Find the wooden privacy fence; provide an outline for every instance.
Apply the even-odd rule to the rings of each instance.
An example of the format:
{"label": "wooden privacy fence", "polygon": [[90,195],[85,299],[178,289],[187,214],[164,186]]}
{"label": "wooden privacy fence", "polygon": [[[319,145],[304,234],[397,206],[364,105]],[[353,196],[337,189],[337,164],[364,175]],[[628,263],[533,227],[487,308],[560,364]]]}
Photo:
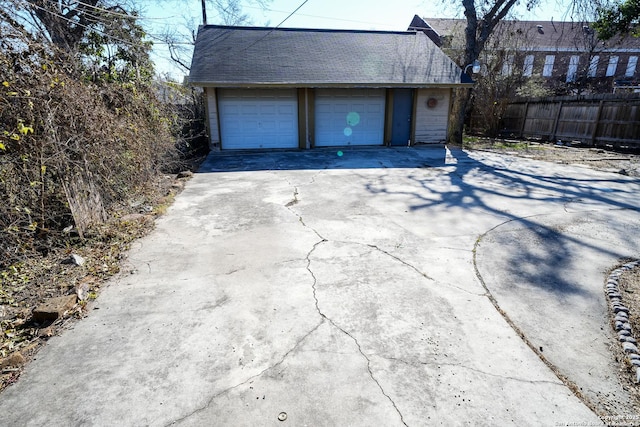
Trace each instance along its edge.
{"label": "wooden privacy fence", "polygon": [[548,140],[578,141],[587,145],[620,148],[640,149],[640,94],[600,94],[586,96],[542,98],[518,100],[508,104],[502,118],[502,134],[510,136]]}

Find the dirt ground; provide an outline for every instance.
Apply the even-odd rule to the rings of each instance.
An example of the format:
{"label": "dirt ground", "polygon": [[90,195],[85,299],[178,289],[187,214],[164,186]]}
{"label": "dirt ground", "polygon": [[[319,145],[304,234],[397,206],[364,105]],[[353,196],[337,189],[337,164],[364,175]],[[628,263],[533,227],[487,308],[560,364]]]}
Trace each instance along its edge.
{"label": "dirt ground", "polygon": [[469,142],[465,142],[464,148],[475,150],[487,150],[527,158],[552,162],[560,164],[577,165],[603,171],[617,173],[628,176],[640,177],[640,153],[622,153],[596,148],[588,148],[575,145],[562,145],[522,141],[479,139],[473,139]]}
{"label": "dirt ground", "polygon": [[[623,297],[624,304],[630,309],[629,314],[629,321],[632,327],[633,336],[636,340],[640,340],[640,303],[640,267],[637,267],[623,274],[619,281],[619,290]],[[616,354],[616,358],[620,363],[620,375],[623,383],[627,389],[634,398],[637,405],[640,405],[640,385],[636,381],[636,375],[635,368],[630,362],[623,352],[620,346],[616,346],[613,350]],[[636,420],[636,425],[640,424],[640,420]]]}
{"label": "dirt ground", "polygon": [[[50,337],[56,335],[67,326],[85,316],[87,305],[97,297],[101,286],[112,276],[120,271],[121,264],[132,242],[153,230],[155,217],[162,214],[181,190],[190,173],[186,172],[182,174],[160,176],[139,199],[115,208],[110,219],[106,223],[92,229],[81,240],[77,234],[69,233],[63,247],[50,247],[47,256],[25,256],[24,260],[0,271],[0,392],[17,381],[25,365],[31,360]],[[76,304],[64,310],[59,318],[37,319],[33,312],[42,304],[54,298],[76,295]],[[72,256],[80,257],[81,263],[72,262]]]}
{"label": "dirt ground", "polygon": [[[141,204],[133,203],[94,236],[77,249],[72,246],[52,252],[47,258],[31,260],[6,271],[0,271],[0,392],[18,379],[24,367],[51,336],[57,334],[67,325],[82,318],[85,314],[85,306],[92,299],[96,297],[102,283],[117,272],[131,242],[149,232],[153,227],[153,220],[156,215],[161,215],[182,187],[186,178],[167,176],[163,182],[158,183],[157,197],[150,197]],[[520,141],[478,139],[474,137],[464,144],[464,149],[489,151],[562,164],[570,164],[640,178],[640,155],[614,152],[598,149]],[[46,298],[76,293],[83,283],[88,283],[87,299],[78,303],[62,317],[52,321],[39,323],[32,320],[33,309]],[[629,307],[635,338],[640,340],[640,269],[636,268],[621,279],[620,284],[625,303]],[[620,378],[640,406],[640,386],[636,384],[631,365],[619,346],[612,345],[612,353],[620,365]],[[87,261],[80,267],[65,262],[73,252],[80,255]],[[603,299],[605,297],[603,276]]]}

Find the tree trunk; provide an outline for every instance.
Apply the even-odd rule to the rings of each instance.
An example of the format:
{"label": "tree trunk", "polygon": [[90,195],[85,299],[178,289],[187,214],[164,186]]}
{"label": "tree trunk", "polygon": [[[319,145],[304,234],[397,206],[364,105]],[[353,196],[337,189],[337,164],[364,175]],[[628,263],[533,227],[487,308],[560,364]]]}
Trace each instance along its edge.
{"label": "tree trunk", "polygon": [[462,89],[455,89],[453,93],[453,99],[450,120],[450,128],[447,143],[450,145],[462,147],[464,127],[465,120],[471,94],[471,89],[464,88]]}

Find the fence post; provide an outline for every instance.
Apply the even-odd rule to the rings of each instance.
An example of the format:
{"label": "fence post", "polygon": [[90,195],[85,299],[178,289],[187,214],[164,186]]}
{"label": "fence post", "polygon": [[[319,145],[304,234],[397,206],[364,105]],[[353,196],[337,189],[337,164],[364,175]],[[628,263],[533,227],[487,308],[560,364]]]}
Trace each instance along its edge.
{"label": "fence post", "polygon": [[597,145],[597,133],[599,126],[601,118],[604,102],[604,100],[600,100],[598,109],[594,124],[594,127],[591,139],[591,143],[592,147]]}
{"label": "fence post", "polygon": [[519,138],[523,138],[524,132],[525,127],[527,118],[529,103],[529,101],[528,100],[525,104],[524,113],[522,119],[522,123],[520,128],[519,137]]}
{"label": "fence post", "polygon": [[550,138],[553,142],[556,138],[556,135],[558,127],[559,121],[563,106],[564,101],[562,99],[559,104],[558,109],[553,125],[553,130],[551,134]]}

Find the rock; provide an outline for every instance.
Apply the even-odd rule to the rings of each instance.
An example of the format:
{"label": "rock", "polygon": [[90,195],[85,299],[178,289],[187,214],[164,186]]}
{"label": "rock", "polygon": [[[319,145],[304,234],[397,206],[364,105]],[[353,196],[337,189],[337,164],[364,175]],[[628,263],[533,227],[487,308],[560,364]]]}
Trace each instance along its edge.
{"label": "rock", "polygon": [[79,255],[75,254],[71,254],[68,258],[62,261],[63,264],[73,264],[79,266],[83,265],[85,262],[84,258]]}
{"label": "rock", "polygon": [[64,315],[64,313],[72,309],[76,302],[77,297],[75,294],[61,297],[51,298],[47,300],[42,304],[34,309],[33,314],[33,319],[38,322],[55,320]]}
{"label": "rock", "polygon": [[638,351],[638,349],[636,345],[632,343],[626,342],[624,342],[623,345],[623,350],[627,353],[637,353]]}
{"label": "rock", "polygon": [[19,352],[15,352],[5,358],[0,359],[0,369],[11,367],[18,367],[24,364],[26,361],[23,355]]}
{"label": "rock", "polygon": [[87,299],[89,291],[89,283],[85,281],[81,281],[76,287],[76,293],[78,301],[84,301]]}
{"label": "rock", "polygon": [[54,335],[54,330],[52,326],[49,326],[49,327],[38,330],[38,336],[41,337],[48,338]]}
{"label": "rock", "polygon": [[179,179],[184,178],[190,178],[194,175],[193,172],[186,170],[187,171],[182,171],[177,174],[177,178]]}
{"label": "rock", "polygon": [[616,313],[623,312],[628,313],[629,309],[622,305],[614,307],[614,312]]}
{"label": "rock", "polygon": [[614,321],[619,322],[626,322],[628,321],[628,317],[624,316],[622,316],[618,314],[617,316],[616,314]]}

